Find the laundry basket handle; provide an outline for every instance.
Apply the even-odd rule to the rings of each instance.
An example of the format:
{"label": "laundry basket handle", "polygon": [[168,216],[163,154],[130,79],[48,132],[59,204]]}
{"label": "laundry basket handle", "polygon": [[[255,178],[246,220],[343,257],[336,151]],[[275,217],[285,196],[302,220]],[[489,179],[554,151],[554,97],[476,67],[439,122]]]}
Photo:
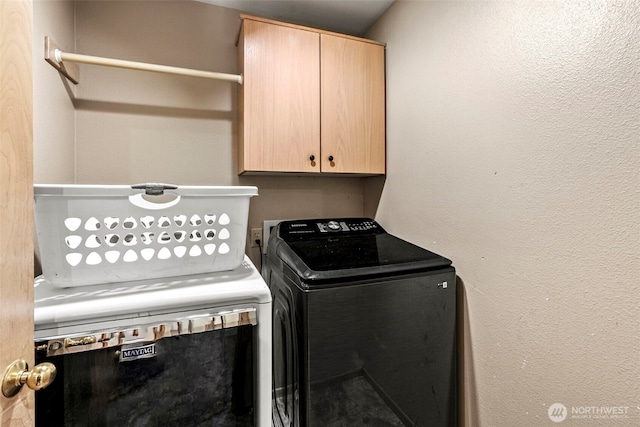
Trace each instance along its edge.
{"label": "laundry basket handle", "polygon": [[[136,184],[131,186],[132,189],[136,189],[145,190],[144,194],[140,193],[129,196],[129,201],[134,205],[144,209],[159,210],[169,208],[178,204],[181,198],[180,195],[171,194],[164,197],[159,197],[164,195],[165,190],[173,190],[178,189],[178,186],[169,184],[157,183],[143,183],[141,184]],[[146,196],[154,196],[152,197],[144,197]]]}
{"label": "laundry basket handle", "polygon": [[178,186],[170,184],[160,183],[143,183],[137,184],[131,186],[132,189],[138,189],[145,190],[145,195],[163,195],[165,190],[174,190],[178,188]]}

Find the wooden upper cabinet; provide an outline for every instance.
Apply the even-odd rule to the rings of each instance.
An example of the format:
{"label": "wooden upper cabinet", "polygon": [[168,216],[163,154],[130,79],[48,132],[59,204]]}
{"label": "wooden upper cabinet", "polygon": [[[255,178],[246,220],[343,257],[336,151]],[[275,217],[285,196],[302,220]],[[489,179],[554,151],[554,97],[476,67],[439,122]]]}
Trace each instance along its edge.
{"label": "wooden upper cabinet", "polygon": [[321,98],[322,172],[385,174],[385,93],[384,46],[326,34],[321,34]]}
{"label": "wooden upper cabinet", "polygon": [[317,33],[245,19],[239,42],[239,56],[243,79],[239,97],[240,127],[239,172],[261,171],[282,172],[319,172],[319,163],[310,160],[312,155],[316,160],[320,154],[320,80],[319,37]]}
{"label": "wooden upper cabinet", "polygon": [[239,69],[243,76],[243,82],[239,94],[239,173],[266,172],[380,174],[385,174],[385,110],[384,45],[366,40],[244,15],[238,43]]}

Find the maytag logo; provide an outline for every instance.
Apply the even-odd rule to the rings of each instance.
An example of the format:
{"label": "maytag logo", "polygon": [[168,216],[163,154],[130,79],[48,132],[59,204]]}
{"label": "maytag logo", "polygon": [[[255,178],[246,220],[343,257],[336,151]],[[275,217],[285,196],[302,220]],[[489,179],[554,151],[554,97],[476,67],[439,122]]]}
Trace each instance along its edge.
{"label": "maytag logo", "polygon": [[143,346],[131,348],[121,349],[120,356],[120,362],[131,361],[146,358],[151,358],[156,356],[156,350],[155,343]]}

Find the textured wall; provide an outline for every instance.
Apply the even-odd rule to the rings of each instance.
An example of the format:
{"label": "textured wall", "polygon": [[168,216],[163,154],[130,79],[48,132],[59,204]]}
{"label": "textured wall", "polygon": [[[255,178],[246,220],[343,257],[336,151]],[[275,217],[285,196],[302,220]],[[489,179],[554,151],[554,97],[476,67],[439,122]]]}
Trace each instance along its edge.
{"label": "textured wall", "polygon": [[[453,259],[463,288],[465,418],[467,426],[498,427],[555,425],[546,413],[551,404],[564,403],[570,414],[562,425],[607,426],[640,426],[640,140],[640,2],[443,2],[398,0],[368,34],[387,44],[388,148],[388,174],[376,216],[389,230]],[[572,418],[571,410],[587,415],[587,407],[625,407],[627,412],[619,419]]]}

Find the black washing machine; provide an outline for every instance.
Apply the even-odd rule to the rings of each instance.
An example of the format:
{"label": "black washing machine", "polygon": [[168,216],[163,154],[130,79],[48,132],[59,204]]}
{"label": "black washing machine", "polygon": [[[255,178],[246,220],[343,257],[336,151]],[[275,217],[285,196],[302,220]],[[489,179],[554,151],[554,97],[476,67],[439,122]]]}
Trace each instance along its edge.
{"label": "black washing machine", "polygon": [[412,426],[436,427],[457,425],[456,350],[456,283],[455,270],[450,260],[391,235],[372,219],[363,218],[284,221],[271,231],[263,273],[273,297],[273,364],[273,408],[274,426],[299,427]]}

